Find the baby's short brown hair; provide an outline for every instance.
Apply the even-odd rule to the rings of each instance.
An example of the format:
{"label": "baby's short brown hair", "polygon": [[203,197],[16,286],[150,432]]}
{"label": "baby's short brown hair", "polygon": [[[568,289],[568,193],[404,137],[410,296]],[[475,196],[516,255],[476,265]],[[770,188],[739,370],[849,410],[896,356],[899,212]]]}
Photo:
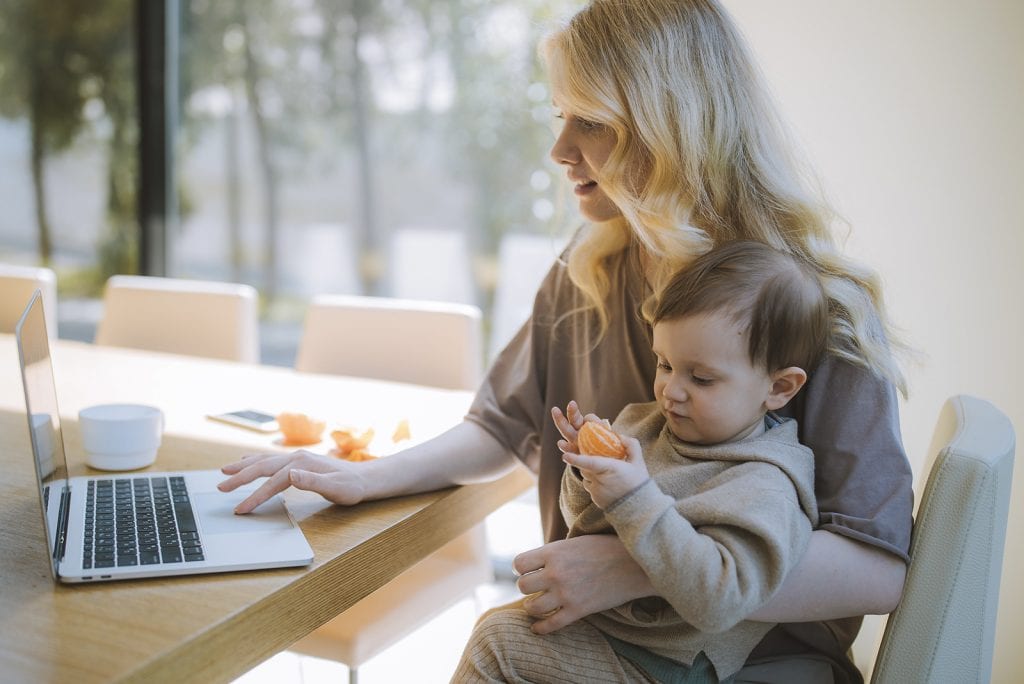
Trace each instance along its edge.
{"label": "baby's short brown hair", "polygon": [[696,259],[675,275],[661,293],[652,318],[652,323],[695,315],[722,312],[744,325],[749,335],[749,357],[755,367],[763,367],[769,372],[796,365],[809,373],[827,350],[830,327],[828,300],[816,271],[793,256],[756,241],[734,241],[721,244]]}

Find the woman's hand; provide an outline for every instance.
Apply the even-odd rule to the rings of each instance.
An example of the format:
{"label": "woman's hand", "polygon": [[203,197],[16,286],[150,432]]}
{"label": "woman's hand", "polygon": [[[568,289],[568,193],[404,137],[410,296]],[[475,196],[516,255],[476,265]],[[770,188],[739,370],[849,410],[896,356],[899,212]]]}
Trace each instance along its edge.
{"label": "woman's hand", "polygon": [[641,447],[636,439],[623,436],[622,440],[627,452],[626,458],[622,460],[605,456],[584,455],[570,452],[563,452],[563,459],[566,463],[579,469],[582,479],[582,484],[595,504],[603,510],[647,481],[650,477],[643,458]]}
{"label": "woman's hand", "polygon": [[529,596],[524,600],[524,609],[538,619],[531,628],[536,634],[547,634],[587,616],[654,593],[648,577],[628,553],[622,542],[615,535],[587,535],[553,542],[518,555],[513,562],[514,569],[521,575],[517,582],[518,589]]}
{"label": "woman's hand", "polygon": [[316,492],[334,503],[352,505],[362,501],[366,492],[365,482],[358,466],[349,462],[303,450],[286,454],[257,454],[245,456],[240,460],[222,467],[221,471],[230,477],[218,485],[219,490],[227,492],[262,477],[268,478],[260,487],[235,507],[235,514],[247,514],[267,500],[291,486]]}
{"label": "woman's hand", "polygon": [[365,501],[435,490],[445,487],[491,480],[510,471],[518,462],[491,434],[473,422],[464,421],[438,436],[400,452],[371,461],[354,463],[302,450],[286,454],[256,454],[222,467],[222,472],[231,476],[218,485],[221,491],[231,491],[260,477],[269,479],[236,507],[235,513],[246,514],[276,494],[292,486],[318,493],[334,503],[352,505]]}

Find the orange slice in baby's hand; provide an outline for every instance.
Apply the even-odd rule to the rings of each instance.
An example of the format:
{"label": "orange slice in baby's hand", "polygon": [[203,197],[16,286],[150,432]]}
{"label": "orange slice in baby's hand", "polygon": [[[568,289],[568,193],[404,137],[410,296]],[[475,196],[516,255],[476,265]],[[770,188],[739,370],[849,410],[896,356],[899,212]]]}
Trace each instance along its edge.
{"label": "orange slice in baby's hand", "polygon": [[289,446],[301,446],[319,443],[326,422],[315,420],[304,414],[298,413],[282,413],[277,416],[278,425],[283,435],[282,444]]}
{"label": "orange slice in baby's hand", "polygon": [[580,454],[596,455],[622,459],[626,458],[626,448],[619,436],[603,423],[595,421],[588,421],[580,428],[577,438],[577,444]]}

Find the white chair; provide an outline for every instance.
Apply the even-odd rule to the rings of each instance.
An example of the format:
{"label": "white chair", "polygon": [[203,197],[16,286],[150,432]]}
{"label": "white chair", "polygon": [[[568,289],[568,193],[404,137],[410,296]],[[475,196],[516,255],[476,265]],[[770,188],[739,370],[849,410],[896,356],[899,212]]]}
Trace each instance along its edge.
{"label": "white chair", "polygon": [[[475,306],[354,296],[321,296],[314,299],[307,314],[295,368],[301,371],[340,374],[408,382],[453,389],[475,389],[482,375],[481,314]],[[474,596],[476,587],[494,579],[482,523],[438,550],[292,646],[290,650],[343,663],[349,667],[350,682],[357,682],[359,666],[464,598]]]}
{"label": "white chair", "polygon": [[295,365],[296,370],[391,380],[451,389],[475,390],[482,374],[481,311],[475,306],[455,303],[342,295],[321,295],[314,298],[307,311]]}
{"label": "white chair", "polygon": [[498,252],[498,269],[488,353],[488,358],[493,360],[511,339],[531,314],[536,293],[548,271],[566,245],[566,238],[538,234],[516,233],[507,233],[501,239]]}
{"label": "white chair", "polygon": [[880,684],[905,684],[939,682],[988,682],[991,677],[995,629],[1015,448],[1015,432],[1008,418],[990,403],[973,397],[960,395],[947,400],[940,415],[924,472],[928,474],[913,527],[908,574],[902,600],[886,624],[871,680]]}
{"label": "white chair", "polygon": [[4,264],[0,264],[0,332],[13,333],[16,324],[36,289],[41,290],[48,334],[52,340],[57,338],[57,284],[55,272],[49,268]]}
{"label": "white chair", "polygon": [[156,277],[115,275],[107,281],[103,303],[103,315],[97,327],[95,342],[100,345],[117,346],[253,363],[259,363],[258,300],[256,290],[249,285]]}
{"label": "white chair", "polygon": [[398,298],[456,302],[471,305],[476,303],[475,288],[472,275],[470,250],[465,234],[459,231],[422,228],[406,228],[395,231],[390,244],[389,293]]}

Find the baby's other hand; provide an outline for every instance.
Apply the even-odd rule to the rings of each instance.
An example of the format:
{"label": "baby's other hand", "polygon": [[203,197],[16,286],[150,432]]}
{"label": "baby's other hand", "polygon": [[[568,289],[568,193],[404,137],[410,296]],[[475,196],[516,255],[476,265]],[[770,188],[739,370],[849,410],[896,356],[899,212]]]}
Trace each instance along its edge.
{"label": "baby's other hand", "polygon": [[583,480],[583,485],[597,506],[604,509],[638,487],[649,479],[649,475],[639,442],[632,437],[622,436],[621,438],[626,447],[627,455],[623,460],[600,456],[583,455],[572,452],[563,452],[563,459],[566,463],[579,469]]}

